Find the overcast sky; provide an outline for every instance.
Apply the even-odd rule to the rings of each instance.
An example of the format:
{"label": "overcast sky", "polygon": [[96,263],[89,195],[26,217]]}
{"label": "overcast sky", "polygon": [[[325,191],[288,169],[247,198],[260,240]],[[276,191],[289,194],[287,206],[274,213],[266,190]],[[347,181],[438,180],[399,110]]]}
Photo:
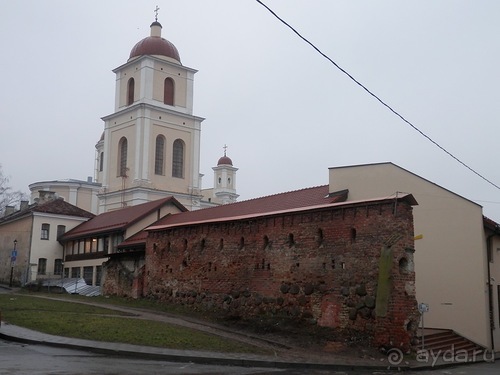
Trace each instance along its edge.
{"label": "overcast sky", "polygon": [[[174,43],[179,51],[183,65],[196,69],[195,82],[194,114],[207,119],[202,124],[201,173],[205,174],[204,187],[212,187],[214,166],[227,143],[229,156],[237,168],[237,187],[240,200],[328,183],[328,167],[390,161],[482,205],[486,216],[500,222],[500,190],[487,183],[439,149],[393,114],[294,34],[254,0],[202,0],[136,1],[127,0],[39,1],[0,1],[0,33],[2,85],[0,92],[0,163],[13,188],[29,192],[28,185],[34,182],[69,178],[85,180],[94,174],[95,145],[105,126],[101,118],[114,112],[115,75],[111,70],[126,62],[132,47],[149,34],[155,6],[160,6],[158,21],[163,24],[162,36]],[[500,186],[499,150],[500,56],[500,1],[405,1],[263,0],[266,4],[338,64],[427,135],[485,177]]]}

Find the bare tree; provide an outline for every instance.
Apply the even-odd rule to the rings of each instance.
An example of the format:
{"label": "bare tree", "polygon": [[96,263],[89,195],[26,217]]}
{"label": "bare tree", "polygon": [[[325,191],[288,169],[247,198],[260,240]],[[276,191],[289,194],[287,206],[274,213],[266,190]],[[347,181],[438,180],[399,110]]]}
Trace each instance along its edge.
{"label": "bare tree", "polygon": [[26,194],[21,191],[14,191],[9,184],[9,178],[3,174],[2,166],[0,164],[0,217],[3,216],[6,206],[13,206],[18,207],[21,200],[27,200],[28,198],[27,194]]}

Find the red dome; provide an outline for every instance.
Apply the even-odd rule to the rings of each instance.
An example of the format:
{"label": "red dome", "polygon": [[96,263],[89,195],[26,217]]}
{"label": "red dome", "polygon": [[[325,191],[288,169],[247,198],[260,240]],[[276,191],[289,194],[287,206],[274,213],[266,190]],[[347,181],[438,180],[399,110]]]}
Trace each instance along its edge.
{"label": "red dome", "polygon": [[233,165],[232,161],[229,157],[225,156],[222,156],[218,161],[217,165]]}
{"label": "red dome", "polygon": [[[132,49],[130,53],[129,59],[139,56],[146,55],[156,55],[165,56],[174,59],[180,63],[180,57],[177,49],[174,44],[158,35],[152,35],[145,38],[138,42]],[[156,27],[161,31],[161,24],[158,22],[153,22],[150,28]]]}

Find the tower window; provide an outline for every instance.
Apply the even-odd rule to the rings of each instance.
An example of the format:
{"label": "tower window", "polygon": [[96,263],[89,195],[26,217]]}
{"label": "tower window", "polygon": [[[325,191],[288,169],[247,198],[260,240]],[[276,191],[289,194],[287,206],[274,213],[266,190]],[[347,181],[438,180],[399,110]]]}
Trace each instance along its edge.
{"label": "tower window", "polygon": [[131,78],[128,80],[127,87],[127,105],[130,105],[134,103],[134,96],[135,86],[135,82],[133,78]]}
{"label": "tower window", "polygon": [[129,105],[133,104],[134,100],[134,96],[135,84],[134,78],[130,78],[128,81],[127,90],[127,105]]}
{"label": "tower window", "polygon": [[118,176],[125,177],[127,176],[127,152],[128,144],[127,139],[124,137],[120,139],[119,146],[119,153],[118,158],[119,162],[118,171]]}
{"label": "tower window", "polygon": [[173,147],[172,170],[172,177],[184,178],[184,142],[180,139],[174,140]]}
{"label": "tower window", "polygon": [[164,104],[170,105],[174,105],[174,82],[172,78],[166,78],[164,82]]}
{"label": "tower window", "polygon": [[164,175],[164,166],[165,144],[165,140],[164,136],[160,135],[156,137],[155,159],[155,174],[158,175]]}
{"label": "tower window", "polygon": [[104,153],[105,152],[101,152],[100,154],[99,163],[99,171],[101,172],[103,171]]}

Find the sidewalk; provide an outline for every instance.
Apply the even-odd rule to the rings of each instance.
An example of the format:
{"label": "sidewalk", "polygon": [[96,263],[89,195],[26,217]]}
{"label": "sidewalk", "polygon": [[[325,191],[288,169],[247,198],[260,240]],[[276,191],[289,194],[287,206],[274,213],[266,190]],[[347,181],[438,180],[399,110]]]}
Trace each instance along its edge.
{"label": "sidewalk", "polygon": [[[132,314],[138,319],[153,320],[183,326],[273,350],[275,356],[267,356],[237,353],[224,353],[184,350],[179,350],[119,343],[92,341],[88,340],[51,335],[2,322],[0,326],[0,338],[7,340],[35,344],[84,350],[107,355],[122,356],[178,362],[190,362],[200,364],[222,365],[273,368],[284,368],[323,369],[333,371],[346,371],[356,369],[362,369],[372,371],[382,371],[390,369],[408,370],[427,369],[430,365],[413,360],[402,361],[396,365],[390,365],[389,356],[381,353],[378,357],[348,353],[323,352],[319,353],[308,351],[303,348],[293,348],[281,343],[267,340],[225,327],[193,319],[188,319],[163,313],[147,310],[95,303],[90,298],[88,302],[81,303],[104,307]],[[433,368],[454,365],[458,364],[443,363],[443,361],[438,361],[433,364]],[[57,300],[67,300],[53,297]]]}
{"label": "sidewalk", "polygon": [[2,322],[0,329],[0,338],[8,340],[31,344],[36,344],[84,350],[105,355],[122,356],[178,362],[190,362],[200,364],[272,368],[295,368],[326,369],[340,371],[356,369],[379,370],[387,370],[387,363],[383,364],[356,358],[328,358],[323,361],[313,361],[303,358],[281,357],[277,355],[275,357],[236,353],[219,353],[184,350],[176,350],[119,343],[101,342],[50,335]]}

